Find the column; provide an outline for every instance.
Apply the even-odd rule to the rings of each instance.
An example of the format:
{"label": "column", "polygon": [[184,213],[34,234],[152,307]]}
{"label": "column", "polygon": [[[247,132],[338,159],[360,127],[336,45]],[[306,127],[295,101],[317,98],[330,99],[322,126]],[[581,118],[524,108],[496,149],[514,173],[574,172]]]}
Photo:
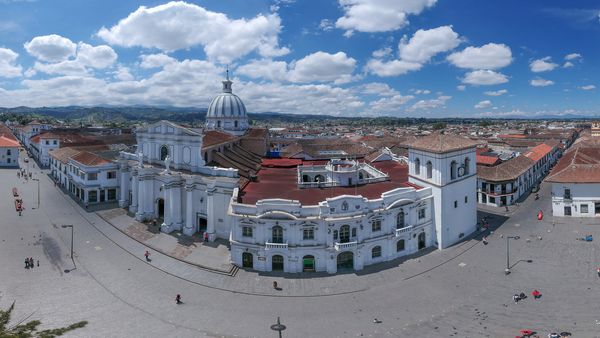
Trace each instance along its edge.
{"label": "column", "polygon": [[133,213],[137,212],[138,204],[138,179],[137,172],[133,170],[132,175],[132,198],[131,203],[129,207],[129,211]]}
{"label": "column", "polygon": [[192,236],[196,231],[194,224],[195,222],[194,215],[193,196],[194,186],[192,185],[185,185],[186,195],[186,220],[184,230],[183,228],[183,233],[188,236]]}
{"label": "column", "polygon": [[207,228],[206,232],[208,233],[209,237],[209,241],[214,241],[216,237],[215,228],[215,222],[217,221],[215,218],[215,195],[216,189],[213,188],[212,190],[207,190]]}
{"label": "column", "polygon": [[160,228],[164,228],[163,231],[169,233],[172,231],[172,203],[171,188],[168,184],[164,184],[163,188],[164,200],[164,220]]}
{"label": "column", "polygon": [[171,216],[172,228],[175,230],[182,231],[182,219],[181,196],[181,186],[178,182],[177,185],[171,188],[170,201]]}
{"label": "column", "polygon": [[144,207],[145,207],[143,198],[145,194],[145,187],[144,180],[142,180],[142,178],[138,176],[138,179],[136,183],[137,183],[138,189],[136,189],[137,193],[136,199],[137,203],[137,209],[135,218],[139,221],[143,221],[144,219]]}

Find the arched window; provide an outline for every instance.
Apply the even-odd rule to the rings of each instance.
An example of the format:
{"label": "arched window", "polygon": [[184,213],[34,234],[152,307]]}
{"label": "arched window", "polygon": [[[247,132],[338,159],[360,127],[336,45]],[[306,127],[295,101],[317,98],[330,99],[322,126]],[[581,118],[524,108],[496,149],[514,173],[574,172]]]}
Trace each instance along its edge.
{"label": "arched window", "polygon": [[466,159],[465,157],[464,164],[464,175],[465,175],[469,174],[470,160],[471,159],[467,157]]}
{"label": "arched window", "polygon": [[325,181],[325,177],[322,175],[316,175],[314,181],[320,183],[324,183]]}
{"label": "arched window", "polygon": [[237,128],[238,126],[238,122],[236,119],[234,122],[234,127]]}
{"label": "arched window", "polygon": [[221,128],[221,122],[219,119],[217,122],[217,128]]}
{"label": "arched window", "polygon": [[396,246],[397,252],[404,251],[405,249],[405,241],[406,240],[402,239],[398,241]]}
{"label": "arched window", "polygon": [[457,163],[456,161],[452,161],[450,165],[450,173],[451,179],[456,179],[457,175]]}
{"label": "arched window", "polygon": [[303,175],[302,178],[302,182],[311,182],[310,176],[308,175]]}
{"label": "arched window", "polygon": [[405,217],[403,209],[400,209],[399,213],[397,214],[396,225],[396,229],[400,229],[405,227]]}
{"label": "arched window", "polygon": [[415,175],[420,175],[420,159],[418,158],[416,158],[414,162],[414,169]]}
{"label": "arched window", "polygon": [[432,165],[431,161],[428,161],[426,165],[427,174],[427,178],[430,179],[432,178]]}
{"label": "arched window", "polygon": [[340,237],[340,243],[346,243],[350,241],[350,229],[349,225],[342,225],[340,228],[339,239]]}
{"label": "arched window", "polygon": [[381,246],[374,246],[372,250],[372,258],[376,258],[381,257],[382,253],[382,251]]}
{"label": "arched window", "polygon": [[348,204],[345,200],[342,204],[341,208],[343,211],[347,211],[348,209]]}
{"label": "arched window", "polygon": [[364,177],[363,173],[361,172],[359,172],[358,176],[359,180],[362,180]]}
{"label": "arched window", "polygon": [[165,159],[169,154],[168,147],[166,145],[162,145],[160,149],[160,160],[162,161],[166,160]]}
{"label": "arched window", "polygon": [[283,228],[280,226],[274,226],[272,229],[272,243],[283,243]]}

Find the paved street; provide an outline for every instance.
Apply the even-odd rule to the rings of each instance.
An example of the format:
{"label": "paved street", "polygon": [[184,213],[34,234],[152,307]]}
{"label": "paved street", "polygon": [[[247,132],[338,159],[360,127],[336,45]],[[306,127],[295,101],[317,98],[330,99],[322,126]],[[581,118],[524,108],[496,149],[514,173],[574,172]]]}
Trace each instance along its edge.
{"label": "paved street", "polygon": [[[17,304],[14,320],[41,319],[45,326],[51,327],[88,319],[89,325],[66,336],[79,337],[277,337],[269,328],[278,315],[287,327],[283,337],[512,337],[526,327],[545,336],[552,331],[570,331],[576,337],[600,337],[600,311],[600,281],[594,269],[600,265],[600,231],[596,220],[556,219],[554,224],[550,213],[549,186],[542,185],[540,200],[528,199],[512,212],[510,219],[495,215],[490,220],[495,229],[486,247],[476,238],[445,250],[369,268],[359,274],[319,275],[312,277],[258,273],[240,270],[234,277],[207,271],[154,251],[150,263],[144,262],[145,245],[128,237],[94,213],[85,211],[56,188],[48,178],[34,169],[33,177],[40,177],[41,207],[37,210],[37,181],[17,180],[15,169],[1,169],[0,174],[0,239],[0,305],[5,307],[15,300]],[[13,186],[19,190],[27,208],[21,217],[15,212],[11,190]],[[535,288],[543,293],[540,300],[527,299],[516,304],[510,298],[517,292],[529,293]],[[506,250],[506,235],[519,235],[520,239],[510,241],[512,273],[505,276]],[[63,272],[74,267],[70,257],[70,230],[61,228],[64,223],[75,226],[74,246],[76,269],[68,273]],[[24,258],[30,256],[40,260],[40,267],[24,270]],[[594,235],[596,242],[582,242],[575,239],[590,234]],[[277,280],[283,289],[277,292],[270,287],[273,280]],[[174,296],[181,293],[184,304],[175,306]],[[536,221],[538,209],[544,210],[544,221]]]}

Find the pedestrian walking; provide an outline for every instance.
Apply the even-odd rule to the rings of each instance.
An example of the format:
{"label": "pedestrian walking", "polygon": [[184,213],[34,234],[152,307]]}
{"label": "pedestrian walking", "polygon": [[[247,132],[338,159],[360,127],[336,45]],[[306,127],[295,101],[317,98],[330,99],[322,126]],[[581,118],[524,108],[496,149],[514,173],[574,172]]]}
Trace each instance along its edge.
{"label": "pedestrian walking", "polygon": [[146,261],[149,261],[149,258],[150,254],[148,250],[146,250],[144,254],[144,255],[146,259]]}
{"label": "pedestrian walking", "polygon": [[209,238],[209,236],[207,232],[204,232],[204,242],[208,242]]}
{"label": "pedestrian walking", "polygon": [[177,294],[175,300],[176,300],[176,304],[181,304],[182,302],[181,303],[181,298],[180,294]]}
{"label": "pedestrian walking", "polygon": [[28,269],[29,269],[29,259],[27,258],[25,258],[25,268]]}
{"label": "pedestrian walking", "polygon": [[39,260],[37,260],[37,267],[39,267]]}
{"label": "pedestrian walking", "polygon": [[600,267],[598,268],[597,269],[598,277],[600,277]]}
{"label": "pedestrian walking", "polygon": [[488,244],[488,241],[486,236],[485,235],[482,239],[483,244],[486,245]]}
{"label": "pedestrian walking", "polygon": [[32,257],[30,257],[29,260],[29,264],[31,268],[34,268],[34,261]]}
{"label": "pedestrian walking", "polygon": [[275,281],[273,281],[273,288],[277,290],[278,288],[278,283]]}

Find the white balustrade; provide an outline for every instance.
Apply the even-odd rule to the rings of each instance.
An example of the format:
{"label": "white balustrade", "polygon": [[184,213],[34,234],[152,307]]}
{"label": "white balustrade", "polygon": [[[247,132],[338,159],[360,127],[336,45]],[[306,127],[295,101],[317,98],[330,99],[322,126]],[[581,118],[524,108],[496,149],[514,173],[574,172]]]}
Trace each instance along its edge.
{"label": "white balustrade", "polygon": [[351,250],[356,248],[358,242],[356,241],[352,241],[354,242],[340,243],[335,242],[335,250],[338,251]]}
{"label": "white balustrade", "polygon": [[276,249],[287,249],[288,247],[288,243],[276,243],[266,242],[265,245],[265,250]]}
{"label": "white balustrade", "polygon": [[414,226],[408,226],[403,228],[397,229],[396,228],[395,233],[396,237],[400,236],[402,233],[411,232],[409,231],[413,230]]}

